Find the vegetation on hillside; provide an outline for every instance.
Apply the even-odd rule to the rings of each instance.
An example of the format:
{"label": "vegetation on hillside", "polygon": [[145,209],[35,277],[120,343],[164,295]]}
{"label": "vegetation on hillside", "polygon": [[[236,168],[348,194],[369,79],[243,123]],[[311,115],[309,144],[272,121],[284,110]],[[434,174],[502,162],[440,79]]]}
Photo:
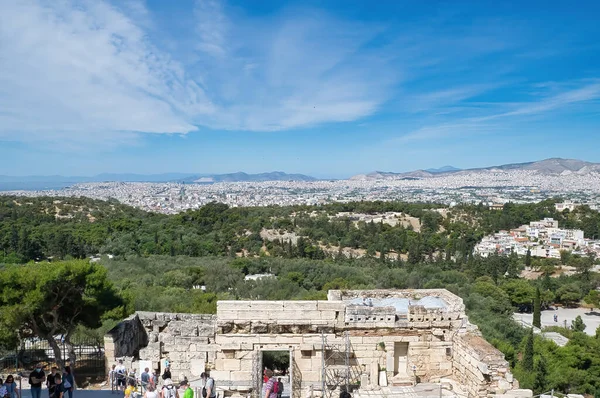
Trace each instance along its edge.
{"label": "vegetation on hillside", "polygon": [[[103,252],[101,263],[116,293],[91,322],[82,322],[72,333],[101,335],[113,320],[137,310],[214,313],[218,299],[324,299],[328,289],[387,288],[446,288],[464,299],[470,320],[479,326],[485,338],[504,352],[521,384],[539,393],[553,388],[563,392],[594,394],[600,383],[600,336],[586,336],[579,322],[573,329],[554,328],[571,339],[568,345],[562,348],[529,333],[512,319],[512,312],[547,308],[551,304],[573,305],[583,300],[597,306],[600,300],[595,290],[600,283],[588,260],[565,254],[561,260],[492,256],[485,259],[472,256],[472,248],[483,235],[499,229],[507,229],[545,217],[553,217],[566,227],[583,228],[587,236],[599,236],[600,216],[584,206],[573,212],[556,213],[553,200],[530,205],[506,205],[502,211],[492,211],[483,206],[458,206],[449,210],[437,205],[390,202],[365,202],[308,207],[229,208],[222,204],[213,203],[199,209],[171,216],[144,212],[118,203],[68,198],[63,199],[2,197],[0,201],[0,263],[24,263],[38,260],[42,263],[26,265],[33,270],[70,268],[70,258],[83,258]],[[401,222],[394,223],[357,221],[351,214],[379,214],[393,212],[419,219],[419,229]],[[39,288],[23,283],[11,284],[19,266],[8,264],[1,274],[3,291],[11,291],[11,298]],[[551,277],[554,266],[562,261],[576,266],[579,272],[571,276]],[[519,278],[524,265],[528,261],[544,274],[535,282]],[[338,252],[343,246],[364,252],[362,258],[348,258]],[[297,239],[262,239],[264,230],[276,231],[279,236],[292,235]],[[1,337],[5,347],[14,344],[8,322]],[[18,303],[3,298],[0,309],[6,314]],[[276,277],[245,281],[245,275],[269,273]],[[51,271],[42,279],[54,284],[60,276]],[[93,329],[104,320],[104,329]]]}

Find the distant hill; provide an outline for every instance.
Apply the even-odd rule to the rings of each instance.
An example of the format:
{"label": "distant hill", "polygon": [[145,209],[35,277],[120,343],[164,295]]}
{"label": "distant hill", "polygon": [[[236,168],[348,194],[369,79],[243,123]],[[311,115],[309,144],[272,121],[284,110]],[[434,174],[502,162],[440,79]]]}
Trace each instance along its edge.
{"label": "distant hill", "polygon": [[227,174],[207,175],[196,175],[187,177],[181,180],[183,182],[208,183],[221,182],[253,182],[276,181],[315,181],[317,178],[301,174],[289,174],[278,171],[272,172],[254,174],[249,174],[242,172],[231,173]]}
{"label": "distant hill", "polygon": [[591,173],[600,173],[600,163],[594,163],[573,159],[552,158],[539,161],[509,164],[479,168],[459,170],[451,166],[447,166],[437,169],[418,170],[409,172],[400,173],[376,171],[371,173],[358,175],[351,177],[351,180],[387,180],[418,179],[433,178],[451,174],[461,174],[484,173],[496,171],[523,170],[535,171],[544,175],[567,175],[574,174],[583,175]]}
{"label": "distant hill", "polygon": [[424,170],[424,171],[435,174],[441,173],[454,172],[461,171],[461,169],[449,165],[438,168],[432,168]]}
{"label": "distant hill", "polygon": [[315,177],[299,174],[289,174],[282,172],[276,171],[267,173],[253,174],[249,174],[241,172],[225,174],[212,174],[178,173],[150,174],[149,175],[125,173],[117,174],[105,173],[90,177],[86,176],[62,176],[58,175],[46,176],[8,176],[0,175],[0,191],[15,190],[52,190],[61,189],[78,183],[101,182],[174,182],[197,183],[232,182],[252,182],[275,181],[315,181]]}

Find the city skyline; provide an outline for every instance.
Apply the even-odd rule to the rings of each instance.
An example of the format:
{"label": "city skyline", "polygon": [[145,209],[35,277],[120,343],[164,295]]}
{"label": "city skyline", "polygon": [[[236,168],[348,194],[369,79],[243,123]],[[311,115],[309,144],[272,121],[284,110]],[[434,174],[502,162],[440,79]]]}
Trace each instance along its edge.
{"label": "city skyline", "polygon": [[90,2],[0,1],[0,50],[4,56],[0,69],[0,175],[93,175],[103,173],[140,173],[194,172],[216,174],[244,171],[250,173],[280,170],[323,178],[343,178],[376,170],[399,172],[452,165],[463,169],[560,157],[600,162],[596,148],[600,146],[600,46],[594,38],[600,35],[595,19],[600,5],[586,1],[576,8],[539,2],[491,4],[476,2],[411,4],[407,2],[397,3],[300,2],[182,1],[172,4],[156,1]]}

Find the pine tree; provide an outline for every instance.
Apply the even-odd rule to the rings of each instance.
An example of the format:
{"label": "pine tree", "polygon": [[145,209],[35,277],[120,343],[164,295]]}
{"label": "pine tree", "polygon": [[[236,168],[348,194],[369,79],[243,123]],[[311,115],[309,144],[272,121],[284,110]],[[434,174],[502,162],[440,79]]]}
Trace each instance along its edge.
{"label": "pine tree", "polygon": [[530,267],[531,263],[531,251],[528,249],[526,253],[525,260],[525,265],[526,267]]}
{"label": "pine tree", "polygon": [[534,339],[533,328],[531,328],[528,333],[526,337],[524,352],[522,361],[521,362],[523,370],[531,372],[534,367]]}
{"label": "pine tree", "polygon": [[536,290],[533,307],[533,326],[539,328],[541,328],[541,295],[539,287],[537,287]]}
{"label": "pine tree", "polygon": [[573,330],[578,332],[582,332],[585,330],[586,326],[581,317],[581,316],[578,315],[572,322],[572,324],[571,326]]}

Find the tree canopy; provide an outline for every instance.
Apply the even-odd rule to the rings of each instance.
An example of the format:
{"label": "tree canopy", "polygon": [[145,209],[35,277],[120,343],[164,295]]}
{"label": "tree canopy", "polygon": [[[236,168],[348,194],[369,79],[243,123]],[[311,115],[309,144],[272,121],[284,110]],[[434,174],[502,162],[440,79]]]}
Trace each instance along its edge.
{"label": "tree canopy", "polygon": [[[5,344],[14,344],[18,339],[33,336],[46,339],[53,349],[59,365],[64,366],[64,359],[56,341],[57,337],[63,337],[67,346],[71,345],[71,336],[79,325],[90,328],[100,327],[103,318],[112,317],[121,318],[125,313],[124,302],[107,278],[107,272],[104,267],[85,261],[67,261],[63,262],[19,265],[7,265],[0,273],[0,310],[3,315],[0,319],[0,332]],[[69,359],[73,364],[76,360],[74,350],[70,350]]]}

